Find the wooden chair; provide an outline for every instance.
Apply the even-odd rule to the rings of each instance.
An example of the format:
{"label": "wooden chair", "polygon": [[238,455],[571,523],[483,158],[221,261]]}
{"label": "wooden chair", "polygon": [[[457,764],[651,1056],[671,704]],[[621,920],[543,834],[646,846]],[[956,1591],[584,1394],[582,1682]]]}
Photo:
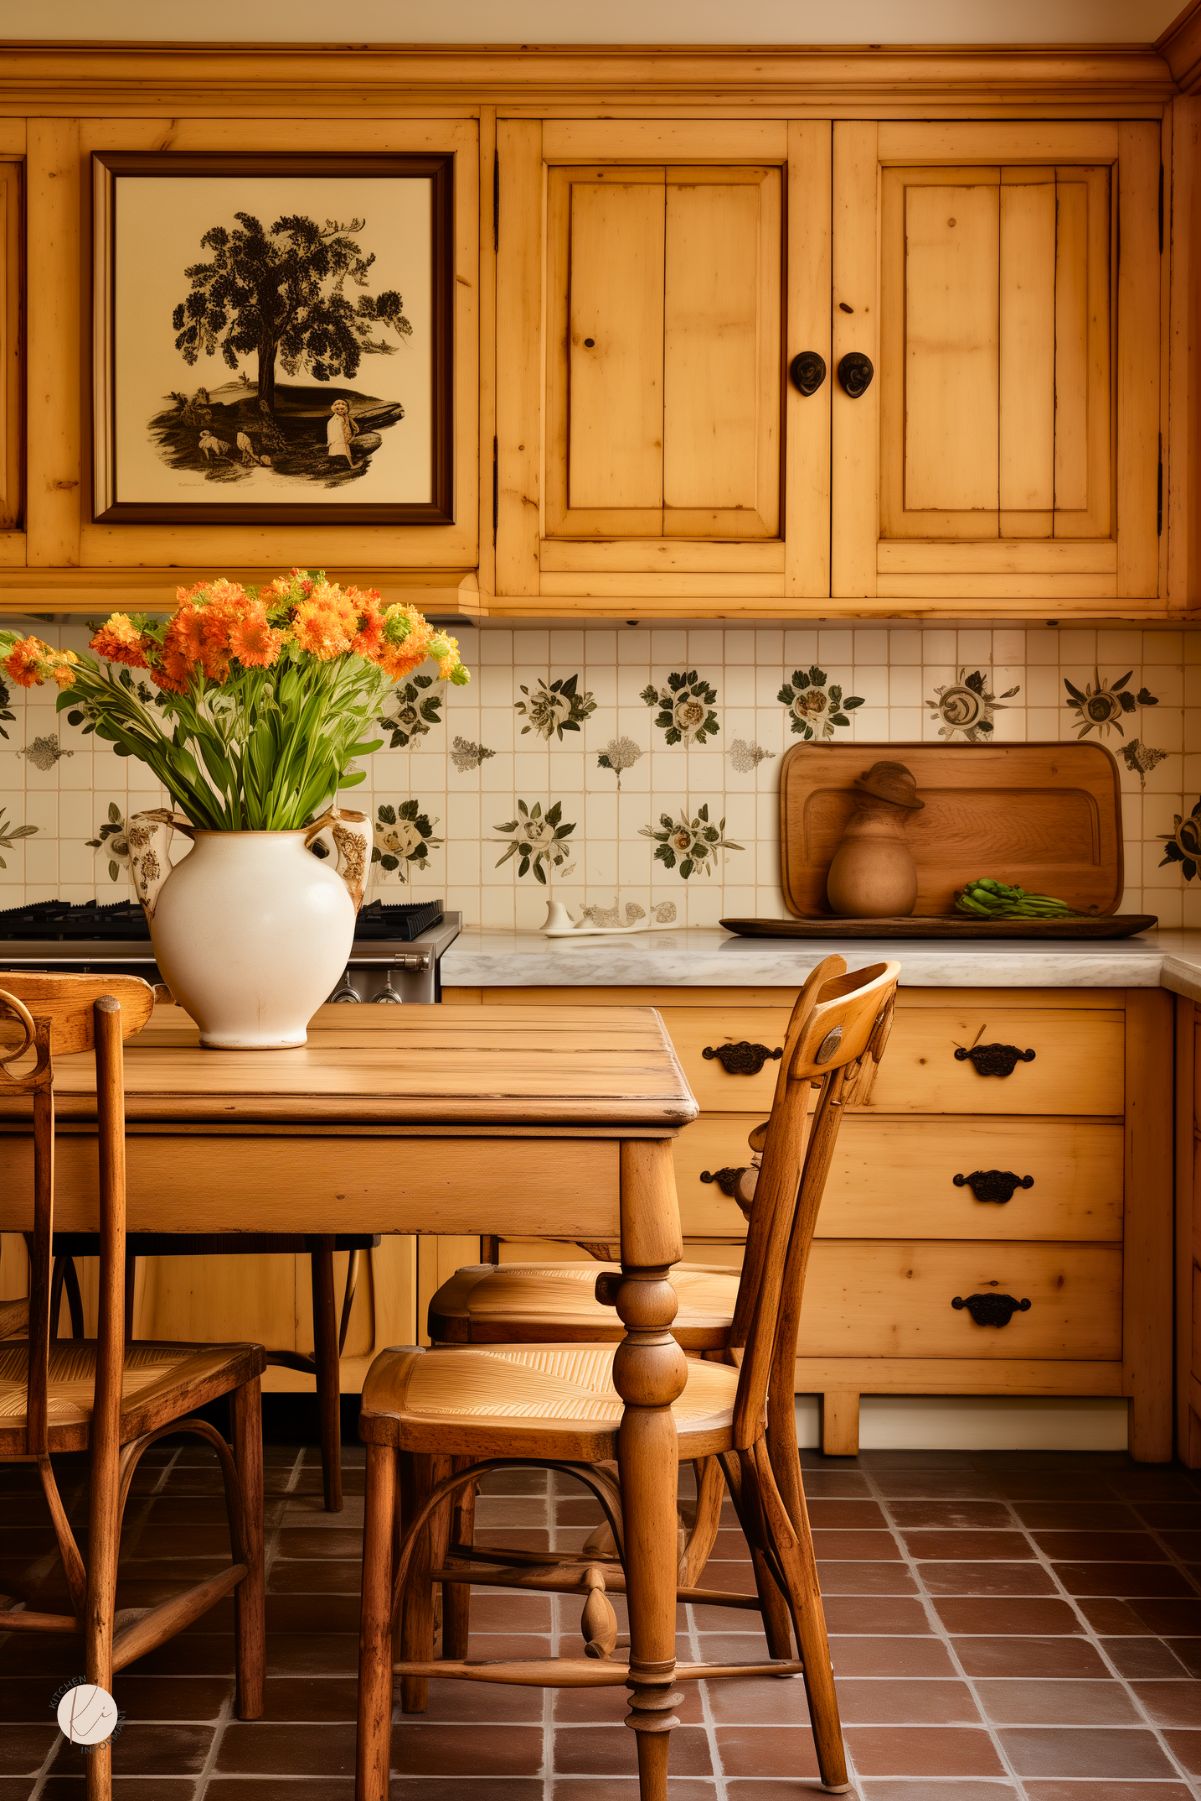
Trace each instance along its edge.
{"label": "wooden chair", "polygon": [[[123,1040],[139,1032],[153,1010],[153,991],[140,979],[113,975],[50,975],[0,972],[0,1097],[31,1101],[33,1190],[28,1339],[0,1343],[0,1460],[34,1463],[50,1514],[70,1604],[70,1612],[39,1611],[0,1597],[0,1622],[4,1631],[81,1633],[86,1680],[112,1691],[115,1674],[183,1629],[231,1592],[235,1593],[238,1715],[257,1719],[263,1709],[264,1649],[263,1475],[260,1394],[263,1353],[257,1345],[126,1344],[124,1315],[125,1175]],[[222,1464],[233,1556],[228,1568],[154,1605],[116,1612],[117,1568],[122,1518],[139,1462],[150,1444],[181,1431],[211,1444]],[[57,1341],[50,1336],[54,1220],[54,1059],[95,1049],[98,1160],[99,1315],[97,1339]],[[87,1557],[80,1551],[60,1494],[51,1455],[90,1451]],[[111,1794],[111,1746],[95,1748],[86,1760],[87,1801],[107,1801]],[[232,1400],[233,1446],[193,1411],[226,1394]]]}
{"label": "wooden chair", "polygon": [[[357,1801],[382,1801],[387,1792],[393,1676],[401,1675],[404,1710],[420,1711],[431,1675],[558,1686],[620,1685],[628,1680],[608,1593],[624,1591],[621,1543],[638,1522],[623,1519],[619,1478],[613,1470],[623,1406],[612,1381],[614,1346],[518,1344],[383,1351],[373,1364],[364,1389],[360,1431],[368,1447],[360,1656]],[[688,1584],[678,1587],[680,1601],[759,1609],[771,1660],[744,1664],[676,1664],[676,1680],[757,1674],[803,1674],[823,1785],[833,1793],[848,1787],[829,1649],[793,1429],[793,1373],[803,1282],[817,1214],[843,1112],[885,1049],[899,970],[887,963],[847,975],[842,958],[831,957],[815,969],[793,1011],[778,1077],[729,1342],[739,1364],[689,1361],[687,1385],[673,1407],[681,1462],[717,1459],[750,1549],[757,1594],[741,1596]],[[449,1530],[452,1504],[488,1470],[515,1463],[558,1469],[580,1480],[599,1500],[618,1548],[618,1561],[606,1565],[589,1551],[567,1556],[458,1543]],[[434,1586],[474,1585],[583,1593],[585,1658],[491,1663],[433,1654]],[[631,1710],[627,1723],[636,1728],[642,1801],[666,1801],[668,1717]],[[602,1274],[597,1285],[603,1302],[614,1299],[613,1279]],[[399,1630],[401,1658],[393,1664],[393,1630]]]}
{"label": "wooden chair", "polygon": [[[334,1512],[342,1511],[340,1357],[344,1348],[364,1255],[379,1245],[379,1235],[293,1236],[208,1233],[188,1234],[141,1233],[128,1236],[126,1250],[126,1325],[132,1327],[137,1259],[141,1257],[277,1255],[309,1256],[314,1350],[310,1353],[287,1348],[264,1348],[266,1366],[291,1368],[313,1377],[317,1395],[325,1509]],[[67,1233],[55,1237],[55,1283],[63,1284],[74,1323],[79,1291],[74,1259],[98,1254],[95,1234]],[[344,1251],[349,1255],[340,1311],[335,1294],[334,1255]],[[76,1336],[82,1336],[82,1324],[73,1327]]]}

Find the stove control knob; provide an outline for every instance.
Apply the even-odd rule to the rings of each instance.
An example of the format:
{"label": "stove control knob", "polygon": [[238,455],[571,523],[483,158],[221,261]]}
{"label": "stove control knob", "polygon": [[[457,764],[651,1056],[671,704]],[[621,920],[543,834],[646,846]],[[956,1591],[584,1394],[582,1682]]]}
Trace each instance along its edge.
{"label": "stove control knob", "polygon": [[334,1004],[347,1003],[361,1004],[361,997],[351,984],[349,965],[343,975],[341,982],[329,998],[329,1002]]}

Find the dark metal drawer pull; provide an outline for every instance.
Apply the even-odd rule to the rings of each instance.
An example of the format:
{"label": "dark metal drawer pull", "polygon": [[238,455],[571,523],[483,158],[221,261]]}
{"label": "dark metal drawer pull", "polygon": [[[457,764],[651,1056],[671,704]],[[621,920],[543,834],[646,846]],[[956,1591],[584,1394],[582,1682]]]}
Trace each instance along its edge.
{"label": "dark metal drawer pull", "polygon": [[759,1074],[767,1061],[782,1059],[782,1047],[770,1048],[764,1044],[741,1041],[733,1044],[703,1047],[702,1055],[705,1060],[718,1060],[726,1074],[751,1076]]}
{"label": "dark metal drawer pull", "polygon": [[954,1053],[956,1061],[971,1061],[977,1073],[982,1076],[1009,1077],[1019,1062],[1033,1062],[1037,1054],[1033,1048],[1021,1049],[1015,1045],[1000,1044],[979,1044],[968,1047],[957,1047]]}
{"label": "dark metal drawer pull", "polygon": [[817,351],[808,350],[797,353],[791,360],[789,366],[789,376],[795,388],[804,396],[810,396],[820,388],[826,377],[827,367],[824,357]]}
{"label": "dark metal drawer pull", "polygon": [[1028,1298],[1018,1299],[1011,1295],[989,1292],[954,1298],[950,1304],[957,1310],[968,1310],[975,1325],[999,1328],[1008,1324],[1014,1313],[1028,1311],[1032,1304]]}
{"label": "dark metal drawer pull", "polygon": [[859,399],[870,385],[874,375],[874,366],[870,358],[862,352],[853,351],[846,354],[841,358],[837,366],[838,380],[849,399]]}
{"label": "dark metal drawer pull", "polygon": [[976,1202],[1004,1203],[1009,1202],[1018,1188],[1029,1189],[1034,1185],[1034,1178],[1029,1175],[1020,1176],[1011,1171],[991,1170],[975,1170],[969,1174],[958,1173],[954,1175],[953,1182],[956,1187],[970,1186]]}
{"label": "dark metal drawer pull", "polygon": [[701,1182],[707,1184],[716,1184],[728,1198],[735,1198],[740,1179],[748,1172],[745,1167],[724,1166],[716,1171],[702,1170],[699,1177]]}

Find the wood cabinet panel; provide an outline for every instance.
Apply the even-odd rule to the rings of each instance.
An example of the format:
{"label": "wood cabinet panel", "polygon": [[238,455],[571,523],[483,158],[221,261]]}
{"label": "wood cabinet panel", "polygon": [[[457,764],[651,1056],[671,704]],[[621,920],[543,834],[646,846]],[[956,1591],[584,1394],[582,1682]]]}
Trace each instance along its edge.
{"label": "wood cabinet panel", "polygon": [[[1021,595],[1156,597],[1158,590],[1157,516],[1149,487],[1158,467],[1160,256],[1155,233],[1160,134],[1154,125],[1061,126],[979,121],[953,125],[835,126],[835,298],[848,311],[836,325],[835,353],[860,348],[878,364],[877,401],[833,393],[836,596],[991,595],[1018,547],[1026,551]],[[1049,553],[1059,540],[1076,543],[1081,554],[1068,565]],[[903,542],[912,547],[904,570],[885,554]]]}
{"label": "wood cabinet panel", "polygon": [[[901,1001],[888,1051],[864,1111],[869,1113],[1085,1115],[1119,1116],[1124,1108],[1123,1023],[1120,1011],[1030,1009],[984,1004],[908,1007]],[[710,1016],[693,1009],[664,1008],[663,1016],[703,1112],[756,1110],[766,1118],[779,1064],[769,1057],[755,1074],[728,1073],[718,1053],[729,1047],[735,1070],[760,1058],[734,1047],[763,1045],[769,1053],[782,1047],[787,1009],[732,1007]],[[984,1046],[1012,1047],[1021,1054],[1006,1074],[980,1074],[968,1053],[975,1048],[982,1064]],[[1011,1061],[1002,1054],[994,1060],[999,1071]]]}
{"label": "wood cabinet panel", "polygon": [[[1113,1359],[1122,1353],[1122,1274],[1120,1249],[1103,1246],[1066,1247],[1000,1243],[944,1244],[882,1241],[868,1245],[828,1241],[814,1244],[801,1320],[799,1355],[895,1357]],[[976,1325],[967,1307],[956,1309],[951,1303],[978,1294],[1008,1295],[1031,1303],[1028,1310],[1014,1312],[1006,1326]]]}
{"label": "wood cabinet panel", "polygon": [[[1122,1126],[1115,1124],[1085,1124],[1068,1120],[875,1118],[852,1113],[844,1124],[817,1227],[819,1238],[887,1238],[903,1231],[908,1237],[928,1239],[1121,1242],[1123,1227]],[[687,1236],[741,1240],[746,1230],[741,1209],[716,1181],[701,1176],[750,1165],[747,1116],[703,1117],[677,1140],[675,1159],[683,1227]],[[1012,1173],[1013,1183],[987,1181],[986,1172]],[[975,1189],[965,1178],[977,1176]]]}

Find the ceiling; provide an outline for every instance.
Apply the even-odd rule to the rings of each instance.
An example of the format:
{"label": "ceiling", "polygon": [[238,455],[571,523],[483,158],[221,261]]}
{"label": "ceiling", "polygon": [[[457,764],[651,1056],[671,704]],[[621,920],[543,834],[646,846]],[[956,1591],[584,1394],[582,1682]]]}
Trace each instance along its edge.
{"label": "ceiling", "polygon": [[171,0],[0,0],[0,39],[34,41],[321,42],[356,43],[702,43],[850,45],[1152,43],[1180,10],[1184,0],[837,0],[747,0],[733,8],[728,0],[605,0],[604,6],[573,0],[389,0],[344,0],[334,8],[325,0],[206,0],[201,8]]}

